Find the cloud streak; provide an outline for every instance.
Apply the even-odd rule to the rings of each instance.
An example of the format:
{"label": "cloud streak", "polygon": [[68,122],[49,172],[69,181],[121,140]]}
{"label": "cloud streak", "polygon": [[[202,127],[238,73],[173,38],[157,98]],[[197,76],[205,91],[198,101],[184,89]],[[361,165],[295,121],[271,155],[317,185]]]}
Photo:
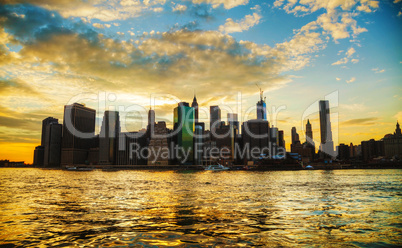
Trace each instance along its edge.
{"label": "cloud streak", "polygon": [[227,34],[232,33],[245,31],[259,23],[262,16],[256,13],[251,14],[253,15],[246,15],[241,21],[237,22],[233,21],[234,20],[230,18],[226,19],[226,23],[223,25],[219,26],[219,31]]}
{"label": "cloud streak", "polygon": [[342,122],[341,125],[346,126],[367,126],[374,125],[376,124],[375,120],[376,121],[380,119],[376,117],[370,117],[368,118],[364,118],[352,119]]}

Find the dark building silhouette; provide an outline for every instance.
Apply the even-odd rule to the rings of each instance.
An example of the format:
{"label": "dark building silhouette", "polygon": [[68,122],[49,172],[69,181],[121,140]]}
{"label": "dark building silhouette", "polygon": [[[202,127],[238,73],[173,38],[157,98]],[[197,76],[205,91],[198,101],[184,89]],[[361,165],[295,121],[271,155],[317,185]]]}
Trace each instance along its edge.
{"label": "dark building silhouette", "polygon": [[196,124],[199,120],[199,110],[197,100],[195,95],[194,93],[193,103],[192,101],[191,107],[194,108],[194,120]]}
{"label": "dark building silhouette", "polygon": [[124,132],[119,134],[118,143],[119,141],[117,160],[117,165],[147,165],[147,160],[148,152],[141,153],[141,149],[147,148],[148,142],[148,138],[145,131],[138,132]]}
{"label": "dark building silhouette", "polygon": [[396,157],[400,159],[402,158],[402,138],[401,129],[399,124],[397,121],[396,128],[394,134],[390,134],[385,136],[383,140],[384,140],[384,149],[385,155],[387,158],[391,158]]}
{"label": "dark building silhouette", "polygon": [[45,144],[45,140],[46,128],[48,124],[54,123],[58,123],[58,119],[51,117],[49,117],[45,119],[42,122],[42,127],[41,142],[41,146],[44,146]]}
{"label": "dark building silhouette", "polygon": [[194,150],[194,165],[202,165],[203,161],[203,157],[204,139],[205,141],[204,134],[204,126],[202,125],[198,125],[201,123],[196,123],[194,133],[194,140],[193,138],[194,147],[193,152]]}
{"label": "dark building silhouette", "polygon": [[99,135],[95,135],[94,138],[91,139],[91,147],[89,150],[88,161],[90,165],[95,165],[99,164]]}
{"label": "dark building silhouette", "polygon": [[233,165],[235,160],[235,144],[236,138],[238,131],[235,127],[234,125],[222,125],[215,130],[216,135],[213,139],[215,142],[217,148],[223,153],[219,155],[223,155],[219,158],[221,164],[226,165]]}
{"label": "dark building silhouette", "polygon": [[120,131],[120,123],[119,112],[115,111],[105,111],[103,119],[100,133],[99,138],[99,164],[106,165],[112,165],[116,163],[117,155],[118,143],[118,139]]}
{"label": "dark building silhouette", "polygon": [[311,150],[311,160],[313,160],[315,156],[315,143],[313,139],[313,135],[311,123],[309,122],[309,118],[306,125],[306,131],[305,135],[306,137],[306,141],[304,145],[305,148],[310,148]]}
{"label": "dark building silhouette", "polygon": [[350,148],[349,146],[342,143],[337,147],[338,151],[338,156],[337,156],[339,160],[349,160],[350,158]]}
{"label": "dark building silhouette", "polygon": [[383,156],[385,155],[384,150],[384,141],[376,141],[373,139],[368,140],[370,141],[363,141],[361,142],[362,156],[364,161],[366,161],[366,162],[378,157]]}
{"label": "dark building silhouette", "polygon": [[297,127],[292,127],[291,132],[291,139],[292,143],[291,145],[299,144],[300,142],[299,134],[297,133],[296,128]]}
{"label": "dark building silhouette", "polygon": [[44,146],[36,146],[34,152],[34,154],[33,165],[38,166],[43,166],[44,162]]}
{"label": "dark building silhouette", "polygon": [[77,103],[72,104],[64,106],[63,133],[61,163],[63,165],[85,164],[87,162],[88,154],[91,147],[92,149],[95,127],[96,110],[88,108],[84,105]]}
{"label": "dark building silhouette", "polygon": [[332,134],[330,116],[330,112],[329,101],[327,100],[322,100],[320,101],[319,102],[319,110],[320,124],[321,142],[320,147],[320,151],[332,157],[335,155],[334,152],[334,145],[332,139]]}
{"label": "dark building silhouette", "polygon": [[286,148],[285,143],[284,136],[284,132],[283,130],[279,130],[278,133],[278,147],[281,147],[285,149]]}
{"label": "dark building silhouette", "polygon": [[58,122],[52,122],[46,126],[45,136],[44,153],[44,166],[47,167],[56,167],[60,166],[61,158],[61,154],[62,132],[62,125],[57,123]]}
{"label": "dark building silhouette", "polygon": [[350,143],[349,148],[349,156],[350,158],[354,158],[357,157],[357,146],[354,146],[353,143]]}
{"label": "dark building silhouette", "polygon": [[255,148],[261,151],[266,150],[270,148],[269,143],[269,133],[270,129],[269,126],[269,122],[265,120],[250,120],[242,123],[242,138],[243,150],[245,153],[242,159],[245,163],[254,159],[256,154],[252,153],[252,149]]}
{"label": "dark building silhouette", "polygon": [[314,147],[315,147],[315,142],[313,140],[313,136],[312,127],[309,121],[309,118],[306,125],[306,130],[305,134],[306,138],[306,143],[313,145],[311,146]]}
{"label": "dark building silhouette", "polygon": [[221,111],[219,107],[220,106],[210,106],[210,129],[211,131],[217,128],[218,128],[221,123]]}

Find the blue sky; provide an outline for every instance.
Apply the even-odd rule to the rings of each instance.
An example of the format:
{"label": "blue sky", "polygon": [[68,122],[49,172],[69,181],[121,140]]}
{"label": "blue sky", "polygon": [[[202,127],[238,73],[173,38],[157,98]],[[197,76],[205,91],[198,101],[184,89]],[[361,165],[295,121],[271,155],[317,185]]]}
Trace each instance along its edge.
{"label": "blue sky", "polygon": [[[48,116],[62,119],[64,105],[75,99],[97,109],[100,121],[105,108],[111,107],[134,110],[121,120],[130,132],[145,127],[146,112],[153,98],[157,98],[155,103],[156,119],[171,125],[174,106],[178,100],[191,102],[195,90],[200,106],[204,108],[204,121],[209,123],[207,110],[210,105],[222,105],[224,121],[228,112],[237,112],[242,121],[256,117],[254,109],[259,96],[258,84],[264,91],[270,113],[275,109],[281,109],[277,115],[271,115],[270,123],[285,131],[286,142],[290,144],[290,128],[295,125],[303,140],[304,117],[311,119],[315,139],[319,140],[318,117],[318,100],[330,97],[335,143],[355,143],[372,138],[378,139],[393,131],[397,120],[402,121],[401,52],[402,36],[402,1],[342,0],[264,1],[242,0],[188,0],[184,1],[146,0],[90,0],[86,1],[74,0],[4,0],[0,6],[0,91],[2,98],[0,105],[0,147],[8,147],[0,154],[1,159],[21,156],[27,161],[31,160],[33,147],[40,142],[40,121]],[[105,99],[80,99],[83,93]]]}

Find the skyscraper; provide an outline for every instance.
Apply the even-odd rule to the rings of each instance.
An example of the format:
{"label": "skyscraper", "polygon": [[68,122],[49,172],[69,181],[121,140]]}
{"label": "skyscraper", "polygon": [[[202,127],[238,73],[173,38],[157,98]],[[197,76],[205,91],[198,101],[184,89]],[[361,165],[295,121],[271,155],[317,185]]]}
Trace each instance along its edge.
{"label": "skyscraper", "polygon": [[256,159],[254,149],[259,150],[261,153],[265,149],[269,148],[269,135],[270,129],[269,122],[265,120],[250,120],[242,123],[242,130],[243,150],[246,152],[244,157],[240,158],[245,162]]}
{"label": "skyscraper", "polygon": [[306,126],[306,130],[305,134],[306,138],[306,142],[304,146],[302,147],[311,149],[311,159],[314,159],[315,155],[315,142],[313,140],[313,136],[312,127],[308,119]]}
{"label": "skyscraper", "polygon": [[43,166],[44,162],[44,147],[42,146],[36,146],[34,152],[34,154],[33,165],[38,166]]}
{"label": "skyscraper", "polygon": [[[175,136],[175,143],[178,148],[185,153],[180,153],[177,162],[181,164],[193,164],[193,142],[194,142],[193,138],[195,125],[194,120],[194,108],[190,107],[188,103],[184,102],[180,102],[174,110],[174,131],[178,133]],[[185,154],[189,155],[185,158]]]}
{"label": "skyscraper", "polygon": [[305,132],[306,138],[306,142],[309,147],[314,148],[315,151],[315,143],[313,139],[313,136],[312,127],[309,121],[309,118],[306,125],[306,134]]}
{"label": "skyscraper", "polygon": [[60,166],[61,153],[62,131],[62,125],[57,122],[52,122],[46,126],[45,136],[44,151],[44,166],[47,167],[51,167]]}
{"label": "skyscraper", "polygon": [[150,109],[148,113],[148,125],[154,125],[155,123],[155,111],[151,109]]}
{"label": "skyscraper", "polygon": [[99,138],[99,164],[112,165],[116,163],[117,155],[118,143],[118,139],[120,131],[120,124],[119,113],[116,111],[105,111],[103,119],[100,133]]}
{"label": "skyscraper", "polygon": [[45,140],[46,126],[51,123],[58,123],[58,119],[52,117],[48,117],[42,121],[42,127],[41,142],[41,146],[44,146]]}
{"label": "skyscraper", "polygon": [[329,101],[327,100],[320,100],[319,103],[320,128],[321,138],[320,151],[332,157],[335,155],[334,152],[334,147],[332,139],[332,134],[330,118],[330,112]]}
{"label": "skyscraper", "polygon": [[309,118],[306,125],[306,131],[305,136],[306,134],[306,142],[308,143],[312,143],[313,141],[313,136],[312,127],[309,121]]}
{"label": "skyscraper", "polygon": [[292,127],[291,132],[291,137],[292,145],[299,143],[300,143],[299,135],[296,130],[296,127]]}
{"label": "skyscraper", "polygon": [[285,143],[284,136],[284,132],[283,130],[279,130],[278,133],[278,141],[279,141],[278,145],[279,147],[283,147],[285,150]]}
{"label": "skyscraper", "polygon": [[260,101],[257,102],[257,119],[262,120],[267,120],[266,107],[265,97],[264,99],[263,96],[263,92],[260,88]]}
{"label": "skyscraper", "polygon": [[96,110],[89,108],[85,107],[85,105],[77,103],[72,104],[64,106],[63,131],[61,162],[62,165],[83,164],[87,161],[88,153],[93,143],[95,127]]}
{"label": "skyscraper", "polygon": [[203,132],[204,131],[202,126],[200,125],[195,125],[194,138],[194,164],[197,165],[202,165],[203,146],[204,145]]}
{"label": "skyscraper", "polygon": [[[228,113],[227,116],[228,124],[232,126],[238,131],[239,131],[239,126],[238,115],[235,113]],[[237,136],[237,133],[236,134]]]}
{"label": "skyscraper", "polygon": [[199,112],[197,100],[195,95],[194,93],[193,103],[192,101],[191,107],[194,108],[194,119],[195,123],[199,122]]}
{"label": "skyscraper", "polygon": [[220,106],[210,106],[210,129],[211,131],[219,127],[221,123],[221,111],[219,107]]}
{"label": "skyscraper", "polygon": [[148,145],[149,151],[151,151],[148,155],[148,159],[147,163],[148,165],[157,166],[167,166],[169,162],[168,157],[164,157],[164,151],[168,150],[168,137],[167,139],[168,129],[166,128],[166,124],[164,121],[160,121],[154,125],[154,131],[150,136],[149,144]]}
{"label": "skyscraper", "polygon": [[270,129],[270,141],[272,146],[279,146],[279,137],[278,139],[279,134],[278,134],[279,132],[278,128],[273,126],[272,124],[272,127]]}

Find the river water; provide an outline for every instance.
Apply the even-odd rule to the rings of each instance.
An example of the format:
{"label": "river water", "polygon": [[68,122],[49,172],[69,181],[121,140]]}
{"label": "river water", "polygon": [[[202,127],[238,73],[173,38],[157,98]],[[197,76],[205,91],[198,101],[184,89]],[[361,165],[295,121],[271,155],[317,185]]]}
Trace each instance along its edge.
{"label": "river water", "polygon": [[386,247],[402,245],[402,200],[402,170],[358,170],[247,172],[243,171],[212,172],[136,171],[78,171],[46,170],[27,168],[0,168],[0,247],[27,246],[86,246],[183,247],[227,247],[240,246],[287,247],[291,246],[350,247]]}

